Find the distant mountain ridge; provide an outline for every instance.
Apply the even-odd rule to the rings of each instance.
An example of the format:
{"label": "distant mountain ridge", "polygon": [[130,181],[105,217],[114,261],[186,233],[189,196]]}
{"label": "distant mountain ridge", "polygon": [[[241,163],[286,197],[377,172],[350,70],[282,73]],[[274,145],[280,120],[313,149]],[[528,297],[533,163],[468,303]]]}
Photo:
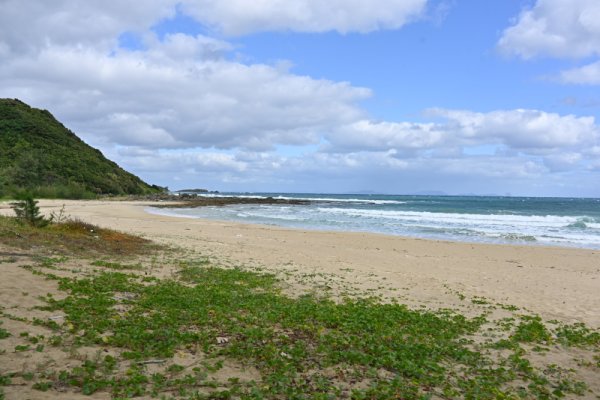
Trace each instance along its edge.
{"label": "distant mountain ridge", "polygon": [[149,185],[138,177],[126,171],[108,159],[98,150],[88,145],[53,117],[49,111],[33,108],[17,99],[0,99],[0,196],[11,196],[23,191],[28,191],[39,197],[77,198],[101,195],[149,194],[161,192],[162,188],[155,185]]}

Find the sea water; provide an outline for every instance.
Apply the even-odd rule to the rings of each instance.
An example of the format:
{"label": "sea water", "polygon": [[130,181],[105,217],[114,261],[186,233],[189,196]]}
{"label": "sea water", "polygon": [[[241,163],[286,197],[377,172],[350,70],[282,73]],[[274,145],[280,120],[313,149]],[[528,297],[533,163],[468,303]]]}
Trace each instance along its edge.
{"label": "sea water", "polygon": [[203,218],[315,230],[370,232],[433,239],[473,242],[564,246],[600,249],[600,199],[570,198],[540,198],[518,197],[372,195],[352,195],[268,193],[228,193],[223,195],[311,200],[309,205],[232,205],[221,207],[205,207],[184,209],[165,209],[149,208],[148,212],[191,218]]}

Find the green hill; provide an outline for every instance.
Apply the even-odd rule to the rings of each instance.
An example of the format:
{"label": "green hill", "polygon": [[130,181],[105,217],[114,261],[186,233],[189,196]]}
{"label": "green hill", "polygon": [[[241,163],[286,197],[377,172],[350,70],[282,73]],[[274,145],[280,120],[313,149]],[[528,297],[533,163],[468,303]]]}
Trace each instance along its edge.
{"label": "green hill", "polygon": [[122,169],[115,163],[104,157],[100,151],[89,146],[54,118],[50,112],[33,108],[16,99],[0,99],[0,196],[12,196],[27,190],[37,197],[82,198],[108,194],[114,195],[135,194],[146,194],[159,192],[163,189],[154,185],[149,185],[136,176]]}

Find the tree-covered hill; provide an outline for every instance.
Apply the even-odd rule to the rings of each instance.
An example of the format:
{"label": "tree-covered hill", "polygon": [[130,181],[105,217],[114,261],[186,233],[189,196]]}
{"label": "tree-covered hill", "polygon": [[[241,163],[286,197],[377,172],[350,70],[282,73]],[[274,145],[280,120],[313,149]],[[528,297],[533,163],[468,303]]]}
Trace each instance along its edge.
{"label": "tree-covered hill", "polygon": [[0,196],[13,196],[23,191],[28,191],[39,197],[57,197],[78,198],[104,194],[120,195],[125,194],[144,194],[158,192],[163,189],[154,185],[149,185],[136,176],[126,171],[113,162],[104,157],[100,151],[89,146],[59,122],[46,110],[35,109],[16,99],[0,99]]}

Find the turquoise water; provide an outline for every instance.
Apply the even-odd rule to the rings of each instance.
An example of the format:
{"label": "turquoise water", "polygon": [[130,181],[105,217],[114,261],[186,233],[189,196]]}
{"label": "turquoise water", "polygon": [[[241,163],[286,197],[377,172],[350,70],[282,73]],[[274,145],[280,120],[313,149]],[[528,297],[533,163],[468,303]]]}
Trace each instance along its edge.
{"label": "turquoise water", "polygon": [[224,207],[206,207],[191,209],[148,209],[149,212],[192,218],[204,218],[317,230],[358,231],[434,239],[474,242],[564,246],[600,249],[600,199],[451,196],[366,195],[297,194],[281,193],[259,193],[245,194],[235,193],[226,195],[304,199],[314,201],[308,205],[235,205]]}

